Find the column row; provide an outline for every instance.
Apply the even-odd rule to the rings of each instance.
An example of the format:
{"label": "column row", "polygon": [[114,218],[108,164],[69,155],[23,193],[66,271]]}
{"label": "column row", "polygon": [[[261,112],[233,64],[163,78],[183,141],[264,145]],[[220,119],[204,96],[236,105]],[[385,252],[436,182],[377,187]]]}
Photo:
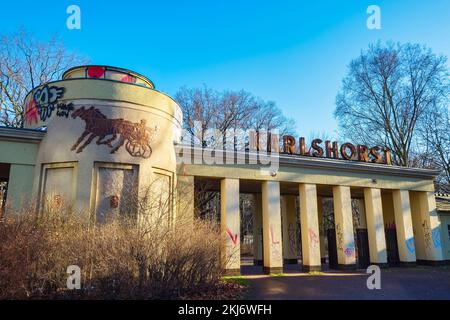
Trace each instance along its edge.
{"label": "column row", "polygon": [[[254,217],[254,241],[256,242],[254,255],[255,263],[262,262],[265,273],[280,273],[283,269],[283,256],[289,263],[298,258],[295,242],[301,242],[295,230],[297,216],[295,201],[296,196],[286,196],[281,203],[280,183],[276,181],[262,181],[261,196],[257,197],[256,211],[262,210],[261,217]],[[441,261],[443,257],[440,241],[439,227],[433,194],[425,192],[410,192],[406,190],[393,190],[392,194],[396,228],[399,258],[402,263],[414,263],[418,260],[433,262]],[[321,263],[324,256],[324,235],[322,227],[322,204],[318,200],[316,184],[298,184],[298,192],[300,203],[300,213],[302,264],[304,271],[321,270]],[[238,274],[240,270],[240,224],[239,201],[239,179],[222,179],[221,184],[221,221],[222,231],[226,238],[224,251],[225,267],[228,274]],[[344,269],[356,267],[356,253],[350,186],[332,186],[338,268]],[[371,264],[386,265],[388,261],[387,246],[384,225],[381,190],[376,188],[364,188],[363,205],[360,210],[367,225],[370,259]],[[417,216],[421,226],[420,230],[413,230],[413,215]],[[420,256],[416,257],[415,241],[420,243]],[[282,232],[286,240],[283,245]],[[415,205],[412,211],[410,202]],[[281,216],[283,210],[283,226]]]}

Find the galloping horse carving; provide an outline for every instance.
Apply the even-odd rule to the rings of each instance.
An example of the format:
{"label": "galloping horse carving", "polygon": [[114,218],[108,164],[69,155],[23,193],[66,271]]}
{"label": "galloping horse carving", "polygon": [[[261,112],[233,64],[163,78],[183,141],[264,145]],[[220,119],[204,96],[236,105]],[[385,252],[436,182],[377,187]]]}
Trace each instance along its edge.
{"label": "galloping horse carving", "polygon": [[[115,153],[121,147],[125,144],[126,150],[134,157],[150,158],[152,151],[150,145],[158,128],[152,129],[146,127],[146,120],[143,120],[139,123],[134,123],[130,121],[122,119],[109,119],[97,109],[92,106],[89,108],[81,107],[75,110],[71,115],[75,120],[78,117],[85,121],[85,130],[70,150],[81,153],[85,147],[91,143],[93,139],[97,137],[96,145],[108,145],[111,149],[111,154]],[[119,141],[116,146],[111,145],[118,137],[120,136]],[[81,146],[79,146],[87,136],[88,137]],[[106,136],[113,136],[107,139]]]}

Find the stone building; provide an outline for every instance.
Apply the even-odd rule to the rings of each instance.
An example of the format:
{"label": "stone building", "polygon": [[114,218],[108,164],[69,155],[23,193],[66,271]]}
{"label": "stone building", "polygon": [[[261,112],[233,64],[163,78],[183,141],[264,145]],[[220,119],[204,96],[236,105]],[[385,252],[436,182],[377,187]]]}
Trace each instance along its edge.
{"label": "stone building", "polygon": [[[80,66],[66,71],[61,80],[45,84],[32,90],[25,99],[25,129],[0,128],[0,186],[7,213],[32,200],[38,202],[38,210],[42,210],[49,201],[71,206],[78,211],[88,210],[100,223],[110,214],[119,214],[136,209],[126,200],[130,193],[140,193],[146,185],[167,202],[168,222],[175,223],[180,215],[194,217],[195,185],[208,182],[209,190],[220,193],[220,222],[226,241],[223,248],[227,258],[224,263],[228,273],[240,273],[240,216],[239,193],[254,194],[253,238],[255,263],[261,263],[266,273],[282,272],[283,263],[301,263],[304,270],[319,270],[324,261],[334,262],[333,267],[342,269],[355,268],[360,261],[385,266],[397,262],[402,265],[427,264],[440,264],[450,259],[449,216],[446,204],[438,217],[433,181],[438,172],[432,170],[392,166],[386,148],[383,156],[374,147],[342,145],[340,158],[337,145],[314,141],[306,155],[303,139],[296,148],[291,137],[286,140],[282,152],[278,153],[277,136],[267,134],[268,147],[261,147],[262,134],[250,135],[247,147],[229,151],[211,150],[188,140],[182,140],[182,110],[172,98],[158,91],[149,79],[132,71],[108,66]],[[332,199],[333,228],[324,231],[323,210],[325,198]],[[353,207],[356,202],[361,222],[356,228],[353,222]]]}

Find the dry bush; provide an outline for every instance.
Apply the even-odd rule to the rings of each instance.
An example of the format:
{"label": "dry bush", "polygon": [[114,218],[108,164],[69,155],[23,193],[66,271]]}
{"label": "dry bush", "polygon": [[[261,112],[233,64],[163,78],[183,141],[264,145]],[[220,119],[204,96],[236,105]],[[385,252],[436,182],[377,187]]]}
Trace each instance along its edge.
{"label": "dry bush", "polygon": [[[212,289],[219,284],[222,273],[220,258],[221,237],[217,227],[205,221],[182,219],[173,225],[160,217],[156,219],[146,219],[137,223],[136,218],[124,216],[114,217],[101,224],[94,223],[88,214],[75,213],[69,208],[55,208],[47,205],[43,213],[36,215],[33,207],[25,208],[19,212],[9,213],[0,220],[0,299],[74,298],[81,299],[133,299],[137,298],[160,299],[175,298]],[[68,275],[66,271],[69,265],[78,265],[81,269],[82,290],[68,290],[66,284]]]}

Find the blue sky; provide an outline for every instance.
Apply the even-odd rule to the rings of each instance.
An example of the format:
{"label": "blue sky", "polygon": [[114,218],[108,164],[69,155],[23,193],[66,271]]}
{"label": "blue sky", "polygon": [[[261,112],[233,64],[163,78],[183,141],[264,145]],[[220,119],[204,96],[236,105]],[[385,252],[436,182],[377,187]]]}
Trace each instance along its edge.
{"label": "blue sky", "polygon": [[[34,33],[37,38],[46,39],[51,34],[57,34],[64,40],[67,47],[89,57],[92,63],[124,67],[146,75],[156,84],[157,89],[172,95],[182,86],[201,86],[205,84],[216,89],[245,89],[264,99],[275,101],[285,114],[296,121],[298,134],[308,137],[314,132],[336,136],[337,124],[333,116],[335,97],[349,62],[371,43],[388,40],[427,44],[436,53],[450,55],[450,1],[444,0],[425,1],[421,0],[371,1],[360,0],[312,1],[221,0],[161,1],[66,1],[22,1],[2,2],[2,18],[0,22],[0,33],[11,32],[22,26]],[[82,30],[68,30],[66,26],[66,9],[71,3],[81,7]],[[381,8],[382,30],[370,30],[366,28],[367,6],[375,4]]]}

